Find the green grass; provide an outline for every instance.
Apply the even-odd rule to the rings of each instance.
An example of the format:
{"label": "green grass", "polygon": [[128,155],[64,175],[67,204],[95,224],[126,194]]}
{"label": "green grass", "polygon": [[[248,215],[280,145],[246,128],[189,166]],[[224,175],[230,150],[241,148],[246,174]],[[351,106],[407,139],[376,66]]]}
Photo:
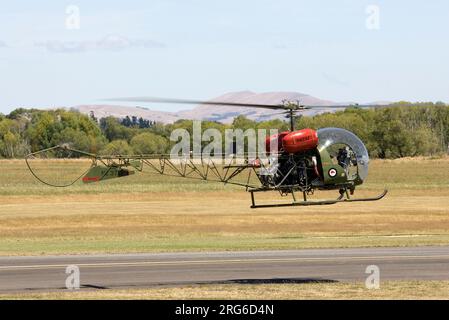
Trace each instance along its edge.
{"label": "green grass", "polygon": [[449,234],[419,235],[334,235],[330,236],[288,235],[281,236],[262,234],[187,234],[171,236],[165,236],[161,234],[153,235],[139,233],[133,236],[129,235],[115,236],[71,236],[51,237],[1,238],[0,251],[1,255],[34,255],[65,254],[126,253],[195,251],[262,250],[271,250],[318,248],[384,247],[395,247],[449,244]]}

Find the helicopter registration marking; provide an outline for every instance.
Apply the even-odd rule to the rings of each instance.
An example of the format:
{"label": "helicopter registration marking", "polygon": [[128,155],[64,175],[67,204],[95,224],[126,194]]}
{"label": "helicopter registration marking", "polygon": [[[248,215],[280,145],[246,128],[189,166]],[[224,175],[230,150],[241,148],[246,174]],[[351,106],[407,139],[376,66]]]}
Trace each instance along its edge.
{"label": "helicopter registration marking", "polygon": [[93,177],[88,177],[86,176],[82,178],[82,181],[85,182],[91,182],[91,181],[95,182],[100,181],[100,177],[99,176]]}

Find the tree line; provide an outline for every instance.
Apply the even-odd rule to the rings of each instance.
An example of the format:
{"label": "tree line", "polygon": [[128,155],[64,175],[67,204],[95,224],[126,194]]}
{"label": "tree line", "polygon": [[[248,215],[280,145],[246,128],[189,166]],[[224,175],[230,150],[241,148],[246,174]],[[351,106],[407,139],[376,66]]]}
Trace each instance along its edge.
{"label": "tree line", "polygon": [[[74,149],[103,154],[137,154],[168,153],[173,143],[169,138],[174,129],[183,128],[192,133],[192,120],[180,120],[172,124],[164,124],[131,116],[120,119],[109,117],[97,119],[93,112],[85,115],[73,110],[60,109],[54,110],[43,110],[19,108],[7,115],[0,114],[0,158],[20,158],[29,153],[64,143],[69,143]],[[418,103],[398,102],[388,107],[373,109],[362,109],[353,107],[340,111],[296,118],[296,127],[316,129],[326,127],[340,127],[354,132],[366,145],[371,157],[380,158],[395,158],[411,156],[435,156],[449,153],[449,105],[442,103]],[[225,129],[277,129],[281,131],[289,130],[289,123],[280,119],[258,122],[253,121],[243,116],[237,116],[231,125],[208,121],[202,121],[202,129],[215,128],[224,133]]]}

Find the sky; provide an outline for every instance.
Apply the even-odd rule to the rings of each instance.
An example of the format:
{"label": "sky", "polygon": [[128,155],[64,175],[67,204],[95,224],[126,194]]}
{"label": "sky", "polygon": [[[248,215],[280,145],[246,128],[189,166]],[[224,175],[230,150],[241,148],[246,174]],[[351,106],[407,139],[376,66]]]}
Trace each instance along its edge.
{"label": "sky", "polygon": [[[121,1],[107,0],[50,1],[0,0],[0,112],[6,114],[18,107],[42,108],[107,103],[106,98],[134,96],[155,96],[175,98],[208,99],[228,92],[249,90],[254,92],[295,91],[338,102],[409,101],[449,101],[449,1],[362,0],[320,1],[269,0],[225,1],[197,0],[135,0]],[[179,106],[153,106],[160,110],[176,111]]]}

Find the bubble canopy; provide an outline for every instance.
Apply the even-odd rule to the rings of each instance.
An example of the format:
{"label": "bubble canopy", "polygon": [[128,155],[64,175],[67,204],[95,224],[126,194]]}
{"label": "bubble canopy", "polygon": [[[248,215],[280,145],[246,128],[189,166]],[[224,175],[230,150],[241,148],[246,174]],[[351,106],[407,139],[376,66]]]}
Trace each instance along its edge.
{"label": "bubble canopy", "polygon": [[324,128],[317,130],[319,142],[318,150],[321,152],[326,149],[333,145],[338,144],[343,144],[348,146],[355,153],[357,161],[357,167],[358,175],[361,180],[365,180],[368,174],[368,169],[369,157],[367,149],[363,143],[356,135],[349,131],[344,129],[338,128],[328,127],[330,128]]}

